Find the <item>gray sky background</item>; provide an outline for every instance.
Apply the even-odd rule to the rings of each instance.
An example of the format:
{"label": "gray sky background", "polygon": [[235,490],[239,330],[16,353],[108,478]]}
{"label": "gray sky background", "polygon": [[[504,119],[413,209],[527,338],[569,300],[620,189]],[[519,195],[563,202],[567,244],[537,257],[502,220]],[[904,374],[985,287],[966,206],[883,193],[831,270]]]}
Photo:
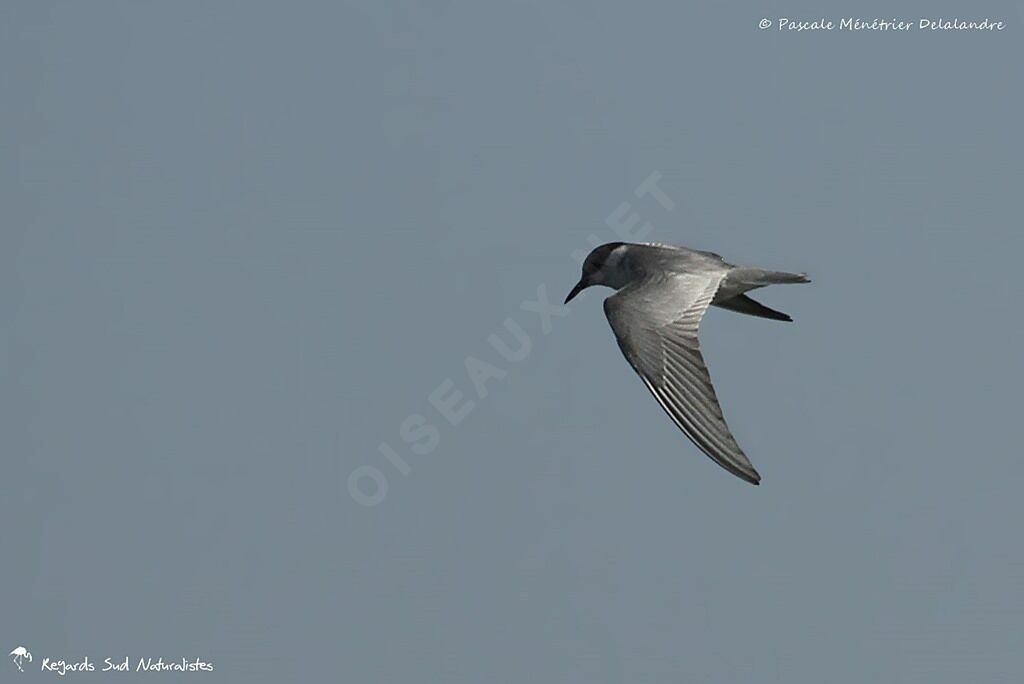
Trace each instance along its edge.
{"label": "gray sky background", "polygon": [[[202,657],[217,668],[202,681],[489,682],[1019,682],[1024,680],[1024,548],[1021,544],[1021,201],[1024,173],[1021,3],[1001,2],[824,3],[796,0],[756,5],[600,2],[266,3],[5,2],[0,10],[0,382],[2,653],[22,644],[36,655],[29,681],[42,658]],[[702,342],[728,420],[765,480],[753,488],[714,466],[675,429],[621,358],[600,307],[601,290],[588,290],[544,335],[538,315],[519,309],[541,286],[558,302],[579,276],[571,252],[616,237],[604,220],[624,202],[652,226],[651,239],[713,250],[736,262],[811,273],[813,285],[766,289],[763,301],[795,316],[787,325],[712,310],[703,323]],[[756,28],[761,17],[840,17],[987,17],[1010,24],[1004,32],[786,33]],[[468,398],[476,395],[462,363],[472,355],[507,372],[454,428],[427,398],[447,378]],[[378,467],[389,487],[379,506],[362,507],[348,495],[347,476],[358,466]],[[533,342],[524,361],[504,362],[486,341],[512,317]],[[420,413],[439,433],[432,453],[414,454],[398,433],[407,415]],[[676,206],[671,213],[633,190],[655,170]],[[376,449],[387,441],[412,468],[403,476]]]}

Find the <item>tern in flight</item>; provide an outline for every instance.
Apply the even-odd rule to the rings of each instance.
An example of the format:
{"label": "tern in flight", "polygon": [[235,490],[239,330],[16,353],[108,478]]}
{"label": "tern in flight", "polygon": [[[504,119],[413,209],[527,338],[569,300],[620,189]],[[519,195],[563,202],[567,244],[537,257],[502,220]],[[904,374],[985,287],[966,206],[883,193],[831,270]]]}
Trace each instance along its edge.
{"label": "tern in flight", "polygon": [[761,478],[729,431],[699,348],[698,326],[709,305],[774,320],[791,321],[790,316],[766,307],[746,295],[748,291],[774,284],[810,282],[807,275],[736,266],[714,253],[660,244],[639,244],[616,242],[597,246],[584,261],[581,278],[565,299],[565,305],[585,288],[600,284],[618,291],[604,300],[604,310],[622,353],[664,410],[697,447],[727,471],[757,486]]}

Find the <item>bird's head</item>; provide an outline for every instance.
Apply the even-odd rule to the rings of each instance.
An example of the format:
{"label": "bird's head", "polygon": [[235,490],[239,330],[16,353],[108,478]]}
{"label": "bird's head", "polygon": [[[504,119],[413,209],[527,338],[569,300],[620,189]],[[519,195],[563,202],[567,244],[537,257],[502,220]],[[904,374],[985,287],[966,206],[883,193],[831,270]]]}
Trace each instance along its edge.
{"label": "bird's head", "polygon": [[618,241],[601,245],[590,252],[582,265],[582,274],[580,280],[572,289],[564,301],[565,305],[583,290],[594,285],[611,285],[608,280],[609,269],[615,266],[621,258],[621,252],[615,251],[626,244]]}

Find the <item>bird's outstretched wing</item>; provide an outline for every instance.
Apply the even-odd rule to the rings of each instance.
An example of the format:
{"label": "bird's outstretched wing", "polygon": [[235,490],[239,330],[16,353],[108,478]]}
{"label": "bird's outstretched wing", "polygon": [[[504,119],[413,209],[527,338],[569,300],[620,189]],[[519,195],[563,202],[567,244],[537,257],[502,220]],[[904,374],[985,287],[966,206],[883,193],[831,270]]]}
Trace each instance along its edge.
{"label": "bird's outstretched wing", "polygon": [[696,273],[652,276],[630,284],[605,300],[604,309],[622,352],[662,407],[682,431],[707,455],[726,470],[755,485],[759,483],[760,477],[731,434],[724,418],[699,348],[698,326],[723,279],[723,273]]}

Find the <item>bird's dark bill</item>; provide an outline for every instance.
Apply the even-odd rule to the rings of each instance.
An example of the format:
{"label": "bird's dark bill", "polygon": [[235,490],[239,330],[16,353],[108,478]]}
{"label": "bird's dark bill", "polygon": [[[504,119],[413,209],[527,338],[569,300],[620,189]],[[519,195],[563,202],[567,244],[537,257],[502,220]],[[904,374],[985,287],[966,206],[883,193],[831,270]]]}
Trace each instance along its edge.
{"label": "bird's dark bill", "polygon": [[565,299],[563,304],[567,304],[575,297],[584,289],[585,289],[583,283],[579,281],[572,289]]}

